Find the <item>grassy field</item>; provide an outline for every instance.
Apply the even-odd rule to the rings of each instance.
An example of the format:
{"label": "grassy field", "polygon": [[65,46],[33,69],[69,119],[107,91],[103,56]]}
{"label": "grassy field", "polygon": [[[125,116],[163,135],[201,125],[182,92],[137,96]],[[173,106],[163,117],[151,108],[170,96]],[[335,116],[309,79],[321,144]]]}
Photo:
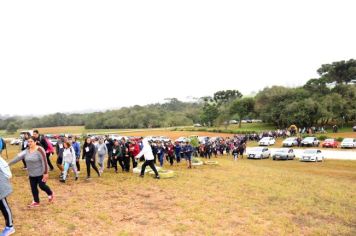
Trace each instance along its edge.
{"label": "grassy field", "polygon": [[[356,162],[348,161],[327,161],[323,163],[302,163],[295,161],[248,160],[244,159],[236,162],[225,156],[218,158],[219,166],[204,166],[188,170],[184,164],[166,168],[176,171],[176,178],[156,180],[148,176],[143,179],[131,173],[114,174],[112,170],[107,170],[101,178],[95,177],[89,182],[85,181],[84,162],[80,179],[75,183],[72,174],[65,185],[59,183],[57,178],[59,171],[51,172],[49,183],[57,197],[55,204],[48,204],[45,195],[41,192],[42,204],[38,209],[27,209],[26,205],[32,200],[26,172],[21,169],[22,162],[14,166],[12,183],[15,191],[9,198],[14,216],[17,235],[356,235]],[[12,158],[17,151],[17,147],[10,147],[9,154]]]}

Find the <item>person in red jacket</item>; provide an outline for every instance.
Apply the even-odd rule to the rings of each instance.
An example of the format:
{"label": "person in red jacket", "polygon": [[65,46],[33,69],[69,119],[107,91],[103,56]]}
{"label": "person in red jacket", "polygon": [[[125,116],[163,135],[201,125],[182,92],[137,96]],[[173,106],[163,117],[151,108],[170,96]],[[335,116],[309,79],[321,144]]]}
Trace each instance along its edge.
{"label": "person in red jacket", "polygon": [[174,146],[171,142],[167,142],[169,143],[166,146],[166,152],[170,162],[171,167],[172,166],[174,162]]}
{"label": "person in red jacket", "polygon": [[139,144],[135,141],[137,140],[131,140],[129,146],[129,154],[132,160],[133,168],[136,168],[137,167],[137,163],[134,157],[140,153],[140,149]]}

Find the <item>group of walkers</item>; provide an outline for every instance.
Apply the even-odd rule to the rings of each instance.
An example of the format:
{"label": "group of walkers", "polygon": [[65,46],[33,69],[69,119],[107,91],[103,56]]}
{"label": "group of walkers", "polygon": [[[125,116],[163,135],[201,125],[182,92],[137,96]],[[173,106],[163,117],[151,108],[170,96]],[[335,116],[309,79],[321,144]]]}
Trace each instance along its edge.
{"label": "group of walkers", "polygon": [[[197,147],[193,147],[189,141],[183,143],[161,142],[159,141],[153,142],[144,138],[139,138],[115,140],[108,137],[87,137],[82,147],[75,136],[60,137],[55,147],[46,137],[35,130],[32,136],[29,132],[24,135],[20,153],[12,160],[7,163],[0,157],[0,209],[5,218],[6,226],[1,235],[6,236],[15,232],[12,219],[12,214],[6,198],[8,197],[12,190],[9,180],[11,177],[11,172],[9,167],[18,162],[23,162],[23,168],[27,170],[29,177],[29,181],[32,194],[33,200],[27,207],[34,208],[40,206],[39,192],[38,188],[45,192],[48,197],[48,200],[51,204],[55,199],[55,195],[51,188],[46,184],[49,177],[49,172],[55,170],[50,157],[56,152],[57,158],[55,163],[60,172],[59,181],[65,183],[69,175],[69,170],[72,169],[74,176],[74,181],[78,180],[81,168],[80,162],[80,158],[85,159],[86,169],[86,179],[90,181],[92,168],[100,178],[105,171],[105,159],[107,159],[106,166],[108,170],[113,169],[116,174],[120,166],[122,172],[129,172],[131,167],[135,169],[140,161],[144,161],[141,168],[140,177],[144,177],[146,167],[148,166],[155,172],[155,178],[159,179],[160,177],[155,165],[158,163],[162,167],[166,161],[171,165],[186,160],[188,168],[192,168],[192,156],[198,156],[206,158],[216,157],[225,153],[228,155],[233,154],[236,160],[239,154],[242,156],[246,148],[247,136],[236,136],[233,138],[210,140],[203,142]],[[98,163],[99,167],[95,164]]]}

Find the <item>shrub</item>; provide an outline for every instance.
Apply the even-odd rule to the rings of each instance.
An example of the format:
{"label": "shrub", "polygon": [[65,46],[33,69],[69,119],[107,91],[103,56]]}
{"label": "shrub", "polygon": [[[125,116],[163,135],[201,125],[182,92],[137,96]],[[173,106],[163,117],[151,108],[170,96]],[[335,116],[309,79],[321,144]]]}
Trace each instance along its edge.
{"label": "shrub", "polygon": [[323,141],[329,138],[329,137],[325,135],[321,135],[317,137],[319,140]]}

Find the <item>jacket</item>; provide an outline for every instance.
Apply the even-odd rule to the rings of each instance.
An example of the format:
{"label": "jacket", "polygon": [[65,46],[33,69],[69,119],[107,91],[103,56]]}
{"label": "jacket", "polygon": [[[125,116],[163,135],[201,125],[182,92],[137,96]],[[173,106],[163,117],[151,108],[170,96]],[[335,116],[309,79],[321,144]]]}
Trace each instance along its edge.
{"label": "jacket", "polygon": [[146,158],[144,159],[148,161],[150,160],[154,160],[154,158],[153,154],[152,149],[146,138],[145,137],[142,141],[143,145],[143,147],[139,154],[135,156],[136,159],[141,157],[143,156]]}
{"label": "jacket", "polygon": [[12,193],[12,188],[9,179],[12,177],[11,172],[7,163],[4,161],[0,155],[0,199],[6,198],[6,197]]}
{"label": "jacket", "polygon": [[96,149],[94,144],[92,144],[92,143],[88,145],[85,143],[83,146],[83,150],[82,159],[95,159],[95,153],[96,153],[95,149]]}

